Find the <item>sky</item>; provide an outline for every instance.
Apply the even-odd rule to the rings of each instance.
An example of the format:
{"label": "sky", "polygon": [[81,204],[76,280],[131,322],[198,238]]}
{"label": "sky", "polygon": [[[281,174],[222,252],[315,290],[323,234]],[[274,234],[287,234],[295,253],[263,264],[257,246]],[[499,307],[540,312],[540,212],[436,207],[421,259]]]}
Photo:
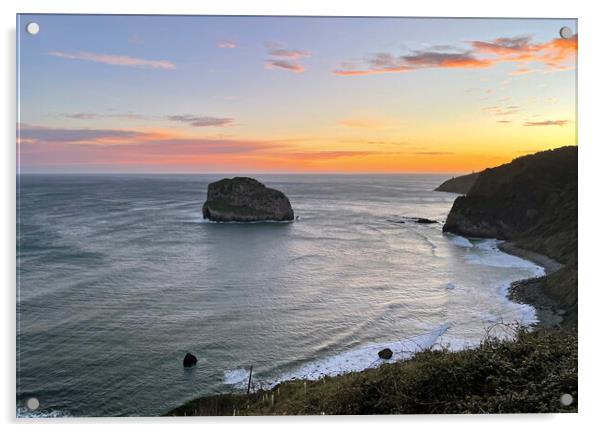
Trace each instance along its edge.
{"label": "sky", "polygon": [[[18,68],[18,170],[27,173],[464,173],[499,165],[521,155],[577,143],[576,92],[577,21],[568,19],[456,19],[384,18],[37,15],[20,15],[17,20]],[[39,23],[40,33],[31,36],[24,29],[29,22]],[[566,25],[576,35],[562,39],[558,31]]]}

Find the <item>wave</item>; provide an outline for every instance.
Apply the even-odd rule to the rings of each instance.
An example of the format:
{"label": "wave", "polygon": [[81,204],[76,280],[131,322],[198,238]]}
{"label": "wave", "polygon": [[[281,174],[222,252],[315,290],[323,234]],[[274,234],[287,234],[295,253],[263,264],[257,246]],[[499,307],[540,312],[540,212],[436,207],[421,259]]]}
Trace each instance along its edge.
{"label": "wave", "polygon": [[444,236],[448,237],[451,242],[452,243],[457,246],[469,248],[471,248],[474,246],[469,239],[466,238],[458,235],[448,233],[444,233]]}
{"label": "wave", "polygon": [[185,221],[185,223],[194,224],[205,224],[228,225],[245,225],[268,224],[289,224],[300,221],[300,218],[298,219],[283,221],[268,220],[264,221],[250,221],[246,222],[236,221],[228,221],[226,222],[214,221],[198,217],[196,217],[189,220]]}
{"label": "wave", "polygon": [[69,417],[69,415],[66,411],[58,410],[30,410],[26,408],[17,408],[16,417],[19,418],[54,418]]}
{"label": "wave", "polygon": [[470,262],[488,266],[510,268],[521,268],[533,270],[533,277],[545,276],[545,269],[541,266],[520,257],[508,254],[502,251],[498,248],[499,240],[493,239],[483,239],[475,242],[471,253],[465,258]]}
{"label": "wave", "polygon": [[235,369],[224,371],[224,384],[232,385],[239,388],[243,384],[247,384],[250,370],[242,368],[238,369]]}
{"label": "wave", "polygon": [[[309,362],[296,369],[283,373],[273,380],[267,380],[261,381],[253,378],[253,388],[270,388],[281,382],[296,379],[316,380],[326,376],[335,376],[351,372],[357,372],[384,364],[410,358],[417,352],[432,348],[442,347],[441,338],[450,328],[452,324],[444,323],[428,333],[391,342],[386,342],[364,346],[337,354],[323,359]],[[239,388],[246,387],[249,371],[243,368],[230,370],[224,373],[224,383]],[[393,353],[392,359],[387,360],[378,358],[378,351],[388,347]]]}

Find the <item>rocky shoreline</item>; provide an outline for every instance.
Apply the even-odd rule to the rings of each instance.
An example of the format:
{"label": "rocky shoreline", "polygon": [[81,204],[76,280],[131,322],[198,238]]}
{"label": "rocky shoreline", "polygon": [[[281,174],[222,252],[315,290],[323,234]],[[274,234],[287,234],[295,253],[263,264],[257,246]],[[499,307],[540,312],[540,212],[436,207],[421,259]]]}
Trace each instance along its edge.
{"label": "rocky shoreline", "polygon": [[538,322],[534,328],[547,329],[558,327],[562,322],[567,312],[558,301],[554,300],[545,294],[543,287],[545,278],[565,267],[556,261],[546,256],[521,248],[510,242],[503,242],[498,245],[499,249],[504,252],[531,261],[545,268],[546,276],[521,280],[512,283],[508,291],[507,297],[512,301],[533,306],[537,312]]}

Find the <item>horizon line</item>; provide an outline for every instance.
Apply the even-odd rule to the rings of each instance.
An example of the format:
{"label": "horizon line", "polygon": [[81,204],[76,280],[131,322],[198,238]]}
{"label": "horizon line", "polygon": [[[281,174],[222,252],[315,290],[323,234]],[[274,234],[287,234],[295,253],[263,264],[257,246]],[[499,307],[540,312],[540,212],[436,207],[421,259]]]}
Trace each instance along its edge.
{"label": "horizon line", "polygon": [[461,175],[470,174],[482,171],[473,171],[467,172],[441,172],[431,171],[417,172],[413,171],[407,172],[241,172],[158,172],[25,172],[17,173],[16,177],[23,175],[88,175],[92,176],[97,175],[222,175],[235,176],[270,175],[297,175],[301,176],[308,175]]}

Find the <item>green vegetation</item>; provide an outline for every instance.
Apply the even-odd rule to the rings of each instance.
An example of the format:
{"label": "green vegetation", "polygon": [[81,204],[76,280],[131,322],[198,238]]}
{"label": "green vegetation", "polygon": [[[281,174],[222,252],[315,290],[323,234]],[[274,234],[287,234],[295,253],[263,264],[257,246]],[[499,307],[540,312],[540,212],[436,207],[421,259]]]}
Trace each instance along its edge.
{"label": "green vegetation", "polygon": [[[204,415],[294,415],[345,414],[488,413],[569,412],[577,412],[577,336],[573,332],[557,330],[531,333],[519,329],[516,341],[485,340],[478,348],[455,352],[444,350],[429,350],[418,353],[410,360],[383,365],[377,368],[314,381],[295,380],[284,382],[272,389],[251,394],[228,394],[203,397],[192,401],[166,414],[179,416]],[[575,401],[567,407],[560,404],[560,396],[566,393],[572,395]]]}

